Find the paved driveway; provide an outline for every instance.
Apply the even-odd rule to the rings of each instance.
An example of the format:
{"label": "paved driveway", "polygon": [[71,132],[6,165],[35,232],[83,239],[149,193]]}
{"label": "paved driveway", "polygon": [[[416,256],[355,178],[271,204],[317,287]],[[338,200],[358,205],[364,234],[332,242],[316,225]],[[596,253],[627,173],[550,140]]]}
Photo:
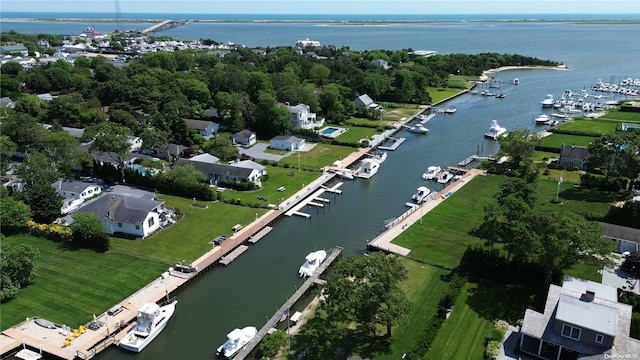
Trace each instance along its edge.
{"label": "paved driveway", "polygon": [[[264,152],[270,145],[266,143],[258,143],[253,146],[249,148],[238,148],[239,152],[242,156],[244,154],[258,160],[278,161],[295,153],[295,151],[291,151],[283,155],[278,155]],[[313,149],[317,145],[314,143],[305,143],[300,150],[302,152],[307,152]]]}

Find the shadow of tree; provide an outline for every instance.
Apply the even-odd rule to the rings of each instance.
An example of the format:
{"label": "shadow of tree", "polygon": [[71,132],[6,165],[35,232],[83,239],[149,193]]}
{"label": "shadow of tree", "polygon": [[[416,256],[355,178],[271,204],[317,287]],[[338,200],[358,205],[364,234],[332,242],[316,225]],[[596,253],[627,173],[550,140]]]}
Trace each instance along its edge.
{"label": "shadow of tree", "polygon": [[577,201],[596,202],[611,202],[615,201],[615,192],[606,192],[594,189],[578,188],[568,188],[570,189],[565,189],[560,192],[559,195],[562,199],[569,200]]}
{"label": "shadow of tree", "polygon": [[535,308],[539,309],[543,305],[539,299],[544,298],[544,294],[537,293],[533,288],[521,285],[520,286],[508,285],[485,280],[479,280],[477,287],[469,289],[469,295],[466,302],[468,306],[482,317],[488,320],[502,319],[507,321],[513,325],[519,319],[523,318],[526,308]]}

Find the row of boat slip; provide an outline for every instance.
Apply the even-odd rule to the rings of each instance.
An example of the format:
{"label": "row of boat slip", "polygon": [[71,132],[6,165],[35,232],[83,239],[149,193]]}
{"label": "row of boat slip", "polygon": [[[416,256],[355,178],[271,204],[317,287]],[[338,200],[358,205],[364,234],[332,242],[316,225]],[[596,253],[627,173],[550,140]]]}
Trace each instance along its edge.
{"label": "row of boat slip", "polygon": [[447,183],[456,177],[453,173],[447,170],[443,170],[438,166],[429,166],[426,172],[422,174],[422,179],[426,181],[431,180],[436,180],[438,183],[445,184]]}
{"label": "row of boat slip", "polygon": [[352,180],[357,177],[366,179],[370,178],[377,173],[381,164],[387,159],[387,153],[383,151],[376,151],[376,154],[366,154],[370,157],[365,158],[360,162],[360,166],[354,170],[342,167],[342,163],[339,161],[334,162],[334,167],[332,171],[342,178]]}

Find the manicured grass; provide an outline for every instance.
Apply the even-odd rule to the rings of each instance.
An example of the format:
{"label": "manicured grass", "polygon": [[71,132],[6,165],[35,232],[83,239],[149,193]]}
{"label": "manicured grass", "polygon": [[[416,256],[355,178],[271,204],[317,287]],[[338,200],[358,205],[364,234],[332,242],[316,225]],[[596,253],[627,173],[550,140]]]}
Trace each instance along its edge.
{"label": "manicured grass", "polygon": [[146,285],[167,269],[165,264],[140,259],[115,252],[99,253],[87,250],[68,250],[59,244],[48,240],[27,235],[19,235],[3,238],[3,247],[18,244],[26,244],[38,249],[40,257],[36,261],[37,276],[34,283],[19,292],[17,298],[3,304],[0,313],[0,325],[3,330],[24,321],[26,317],[41,317],[60,324],[67,324],[73,328],[92,320],[94,314],[99,314]]}
{"label": "manicured grass", "polygon": [[370,139],[372,135],[378,133],[377,129],[373,128],[362,127],[354,126],[349,126],[347,131],[336,138],[340,141],[352,143],[356,144],[360,142],[361,139]]}
{"label": "manicured grass", "polygon": [[609,119],[628,122],[640,122],[640,113],[635,112],[631,112],[621,111],[617,110],[613,110],[606,112],[608,113],[600,118],[601,119]]}
{"label": "manicured grass", "polygon": [[418,105],[414,104],[393,104],[384,106],[384,111],[382,114],[382,121],[388,121],[392,122],[411,117],[417,113],[418,109]]}
{"label": "manicured grass", "polygon": [[[279,164],[287,164],[293,168],[298,169],[298,161],[299,159],[301,168],[315,170],[320,170],[322,167],[331,165],[337,160],[343,159],[358,149],[353,147],[324,144],[317,144],[310,152],[300,152],[279,161]],[[298,160],[298,154],[301,156]]]}
{"label": "manicured grass", "polygon": [[595,136],[614,133],[617,129],[621,129],[620,122],[607,120],[597,119],[581,118],[579,119],[573,120],[562,124],[557,127],[558,129],[568,131],[576,131],[594,134]]}
{"label": "manicured grass", "polygon": [[582,263],[578,263],[570,269],[565,270],[564,274],[570,276],[593,281],[598,283],[602,283],[602,274],[598,272],[602,269],[596,266]]}
{"label": "manicured grass", "polygon": [[461,92],[462,90],[458,88],[453,88],[429,87],[426,89],[430,96],[431,97],[432,103],[436,103],[457,94]]}
{"label": "manicured grass", "polygon": [[[303,184],[308,184],[322,175],[316,171],[302,170],[298,172],[297,163],[295,167],[291,166],[287,168],[267,165],[266,167],[268,175],[268,179],[263,181],[261,189],[252,191],[236,191],[229,188],[220,194],[224,200],[240,200],[241,204],[245,206],[264,207],[270,204],[276,204],[289,197],[302,188]],[[276,190],[281,187],[285,187],[285,191],[280,192]]]}
{"label": "manicured grass", "polygon": [[[377,128],[383,126],[388,125],[391,123],[387,121],[382,121],[379,119],[375,119],[361,118],[351,117],[345,121],[345,124],[349,126],[374,127],[373,126]],[[394,120],[398,120],[400,119],[396,119]]]}
{"label": "manicured grass", "polygon": [[221,202],[199,203],[208,205],[206,209],[191,207],[193,200],[161,194],[160,199],[165,201],[167,206],[180,209],[185,215],[173,225],[150,237],[143,240],[132,240],[117,238],[112,238],[111,243],[114,252],[121,252],[146,259],[151,259],[168,264],[173,264],[178,261],[193,261],[212,248],[210,241],[220,234],[232,234],[231,227],[238,223],[246,225],[255,220],[256,214],[261,215],[267,210],[226,204]]}
{"label": "manicured grass", "polygon": [[[579,213],[593,213],[601,215],[605,215],[615,200],[615,193],[581,188],[575,188],[572,184],[565,182],[560,185],[559,199],[562,201],[562,205],[556,204],[551,204],[549,200],[555,199],[558,188],[558,184],[557,180],[552,181],[541,179],[537,181],[537,201],[544,206],[562,206],[563,208],[575,211]],[[568,173],[565,170],[564,174]]]}
{"label": "manicured grass", "polygon": [[539,145],[544,147],[556,149],[560,150],[563,144],[567,146],[575,145],[576,146],[588,147],[591,142],[597,139],[597,137],[581,136],[574,135],[556,134],[552,134],[552,135],[545,137],[540,140]]}
{"label": "manicured grass", "polygon": [[289,153],[291,151],[277,149],[273,149],[268,147],[263,150],[266,153],[278,155],[284,155]]}
{"label": "manicured grass", "polygon": [[493,321],[497,319],[507,320],[514,325],[516,320],[523,317],[525,309],[534,303],[534,299],[531,289],[524,287],[515,287],[493,282],[483,281],[479,283],[469,283],[465,285],[456,302],[450,317],[441,328],[425,359],[482,359],[486,343],[493,329]]}
{"label": "manicured grass", "polygon": [[533,156],[532,154],[531,160],[535,162],[546,161],[547,159],[554,158],[559,158],[560,153],[551,152],[539,151],[535,150]]}
{"label": "manicured grass", "polygon": [[558,182],[560,177],[562,177],[564,182],[572,184],[578,184],[580,181],[580,175],[578,171],[571,171],[571,172],[564,170],[553,169],[549,169],[549,175],[544,175],[546,168],[539,169],[540,179],[554,182],[552,181]]}
{"label": "manicured grass", "polygon": [[507,178],[498,176],[486,175],[488,176],[478,176],[471,181],[441,204],[424,216],[422,224],[418,221],[392,242],[412,250],[408,257],[425,263],[450,269],[458,265],[463,254],[469,245],[483,243],[483,240],[469,234],[471,230],[476,228],[483,222],[484,207],[491,201],[499,186]]}

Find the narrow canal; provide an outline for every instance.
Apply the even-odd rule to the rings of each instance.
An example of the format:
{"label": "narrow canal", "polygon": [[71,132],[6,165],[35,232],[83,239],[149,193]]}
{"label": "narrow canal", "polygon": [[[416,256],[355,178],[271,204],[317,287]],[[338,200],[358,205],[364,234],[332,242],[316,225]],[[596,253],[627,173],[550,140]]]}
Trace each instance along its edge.
{"label": "narrow canal", "polygon": [[[344,183],[342,195],[327,195],[333,202],[323,209],[307,208],[312,217],[308,219],[292,217],[277,222],[273,231],[228,267],[218,268],[204,275],[178,294],[179,301],[176,313],[164,331],[140,354],[132,354],[113,347],[97,357],[101,360],[130,359],[211,359],[231,329],[251,325],[260,328],[302,281],[297,276],[297,271],[307,253],[316,249],[327,249],[337,245],[344,247],[344,256],[360,253],[365,250],[365,244],[383,229],[385,220],[398,216],[407,209],[404,205],[422,182],[421,175],[429,165],[455,165],[463,159],[481,150],[483,154],[494,154],[498,149],[497,143],[482,138],[493,118],[509,130],[527,128],[537,131],[543,129],[534,125],[532,119],[541,112],[540,101],[548,94],[560,95],[565,89],[579,90],[588,88],[600,78],[608,82],[612,76],[638,76],[638,62],[632,53],[625,53],[626,46],[615,38],[607,39],[615,43],[607,43],[621,58],[590,48],[590,42],[580,37],[572,38],[571,50],[557,44],[539,43],[539,49],[521,49],[516,44],[498,46],[504,53],[522,53],[564,61],[573,69],[568,71],[536,70],[523,70],[500,73],[497,77],[506,81],[517,77],[521,81],[519,86],[504,84],[497,90],[507,95],[504,100],[468,94],[451,101],[447,106],[456,106],[457,112],[452,115],[438,115],[427,124],[431,132],[426,135],[414,134],[403,131],[397,134],[408,140],[389,156],[376,176],[369,180],[360,179]],[[425,42],[413,48],[438,49],[438,44]],[[441,190],[436,183],[429,183],[432,190]],[[467,52],[464,48],[455,48],[450,52]],[[377,44],[371,48],[383,48],[385,44]]]}

